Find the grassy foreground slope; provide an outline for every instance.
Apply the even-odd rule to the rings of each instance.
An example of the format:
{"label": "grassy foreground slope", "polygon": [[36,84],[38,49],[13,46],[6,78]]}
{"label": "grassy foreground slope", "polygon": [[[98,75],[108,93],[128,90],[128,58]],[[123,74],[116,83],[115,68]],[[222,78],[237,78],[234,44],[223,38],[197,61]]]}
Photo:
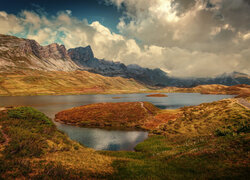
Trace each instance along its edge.
{"label": "grassy foreground slope", "polygon": [[228,99],[210,103],[205,103],[198,106],[185,107],[178,110],[157,110],[149,116],[145,115],[147,122],[141,125],[151,131],[151,136],[143,142],[137,145],[134,152],[122,151],[110,152],[112,151],[96,151],[82,146],[75,142],[68,139],[62,132],[58,131],[52,122],[43,114],[31,108],[21,107],[0,112],[0,177],[7,179],[19,178],[34,179],[128,179],[248,179],[250,170],[250,161],[249,152],[250,146],[249,125],[250,110],[239,104],[236,99]]}
{"label": "grassy foreground slope", "polygon": [[[119,179],[233,179],[244,179],[249,176],[250,164],[249,150],[250,148],[250,110],[240,104],[237,99],[227,99],[211,103],[204,103],[200,105],[181,108],[177,110],[161,110],[154,108],[152,104],[147,105],[143,102],[117,103],[105,103],[88,105],[74,108],[60,112],[56,116],[64,123],[69,123],[82,126],[101,124],[101,127],[106,127],[105,122],[108,126],[121,127],[137,127],[145,129],[151,132],[150,138],[136,146],[136,152],[116,152],[102,151],[101,154],[112,156],[118,158],[112,164],[115,171],[110,178]],[[143,109],[144,105],[147,108]]]}
{"label": "grassy foreground slope", "polygon": [[44,95],[48,94],[52,95],[65,94],[95,94],[106,93],[110,94],[121,93],[130,93],[134,92],[145,91],[147,88],[143,85],[137,82],[133,79],[128,79],[120,77],[107,77],[85,71],[74,71],[70,72],[58,71],[48,71],[26,70],[9,73],[0,73],[0,96],[29,95]]}
{"label": "grassy foreground slope", "polygon": [[70,140],[65,134],[57,130],[53,122],[42,113],[32,108],[26,107],[20,107],[0,113],[0,179],[13,179],[17,178],[24,179],[75,179],[96,178],[100,178],[112,173],[113,169],[111,166],[112,158],[96,153],[93,149],[86,148],[75,142]]}
{"label": "grassy foreground slope", "polygon": [[158,115],[160,118],[165,119],[165,122],[155,128],[154,132],[160,135],[153,135],[149,138],[136,146],[136,152],[113,152],[103,151],[102,154],[126,159],[114,161],[113,165],[115,172],[111,178],[124,179],[247,179],[250,174],[250,159],[249,155],[250,143],[250,125],[249,121],[250,114],[250,110],[243,107],[234,100],[223,100],[218,102],[202,104],[198,106],[181,108],[182,115],[172,120],[167,119],[168,112],[161,111]]}

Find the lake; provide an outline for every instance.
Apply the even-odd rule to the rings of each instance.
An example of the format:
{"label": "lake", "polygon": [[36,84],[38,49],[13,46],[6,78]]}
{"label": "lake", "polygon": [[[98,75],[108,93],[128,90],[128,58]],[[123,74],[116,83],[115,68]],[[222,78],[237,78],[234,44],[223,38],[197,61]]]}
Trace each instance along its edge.
{"label": "lake", "polygon": [[[53,119],[55,114],[60,111],[73,107],[95,103],[104,102],[124,102],[147,101],[152,103],[158,107],[162,109],[174,109],[186,106],[196,105],[207,102],[211,102],[227,98],[231,98],[235,96],[231,95],[208,95],[196,93],[163,93],[169,96],[167,97],[145,97],[149,94],[130,94],[108,95],[73,95],[51,96],[22,96],[0,97],[0,106],[30,106],[35,108],[44,113],[48,116]],[[99,150],[132,150],[140,142],[146,139],[149,133],[142,131],[134,130],[130,131],[120,130],[109,130],[94,128],[85,128],[55,123],[59,129],[63,131],[68,134],[70,138],[77,141],[86,146]]]}

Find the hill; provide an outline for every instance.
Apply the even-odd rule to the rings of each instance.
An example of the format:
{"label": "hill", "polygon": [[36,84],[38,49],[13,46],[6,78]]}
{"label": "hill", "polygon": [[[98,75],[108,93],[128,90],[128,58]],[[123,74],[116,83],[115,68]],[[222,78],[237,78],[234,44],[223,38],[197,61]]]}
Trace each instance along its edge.
{"label": "hill", "polygon": [[60,71],[48,71],[48,72],[36,70],[14,71],[7,73],[0,73],[0,95],[4,96],[27,95],[47,95],[70,94],[97,94],[106,93],[108,94],[141,92],[147,90],[145,86],[137,82],[133,79],[129,79],[120,77],[105,77],[101,75],[92,73],[85,71],[72,71],[68,72]]}
{"label": "hill", "polygon": [[[236,97],[243,97],[245,98],[250,96],[250,85],[246,85],[244,84],[240,85],[228,86],[216,84],[211,84],[213,85],[199,85],[195,87],[191,88],[174,88],[173,91],[178,92],[189,92],[205,94],[226,94],[239,95]],[[171,90],[171,88],[166,88],[166,90]]]}
{"label": "hill", "polygon": [[111,164],[114,158],[103,155],[101,155],[92,149],[86,148],[79,144],[71,140],[63,133],[57,130],[52,121],[42,113],[32,108],[26,107],[19,107],[5,111],[0,111],[0,178],[7,179],[73,179],[100,178],[111,174],[113,171]]}

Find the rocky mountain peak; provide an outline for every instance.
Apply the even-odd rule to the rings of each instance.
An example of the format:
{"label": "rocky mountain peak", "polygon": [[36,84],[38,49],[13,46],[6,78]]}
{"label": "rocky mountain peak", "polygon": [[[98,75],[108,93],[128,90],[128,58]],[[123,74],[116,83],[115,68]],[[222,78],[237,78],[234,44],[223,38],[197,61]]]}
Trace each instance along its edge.
{"label": "rocky mountain peak", "polygon": [[87,47],[82,47],[72,48],[68,50],[69,55],[73,61],[74,60],[77,64],[81,64],[81,62],[84,62],[94,59],[94,55],[92,50],[91,47],[92,46],[85,46]]}
{"label": "rocky mountain peak", "polygon": [[46,46],[42,46],[34,40],[25,39],[7,35],[0,35],[0,67],[2,63],[3,65],[11,67],[23,67],[35,69],[50,70],[61,70],[66,71],[75,70],[79,68],[70,58],[66,49],[64,45],[60,45],[56,43],[51,44]]}

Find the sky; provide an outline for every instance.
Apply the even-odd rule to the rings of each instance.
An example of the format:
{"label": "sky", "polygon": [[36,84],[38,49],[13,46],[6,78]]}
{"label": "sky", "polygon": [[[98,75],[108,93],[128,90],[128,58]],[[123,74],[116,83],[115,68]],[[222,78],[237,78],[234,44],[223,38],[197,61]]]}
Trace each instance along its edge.
{"label": "sky", "polygon": [[62,1],[54,0],[0,0],[0,33],[13,35],[24,38],[33,39],[43,45],[47,45],[54,42],[65,45],[68,48],[72,48],[90,45],[94,53],[97,58],[115,61],[119,61],[125,64],[137,64],[143,67],[154,68],[160,68],[166,72],[171,76],[182,77],[213,77],[221,74],[236,71],[250,74],[250,0],[66,0]]}

